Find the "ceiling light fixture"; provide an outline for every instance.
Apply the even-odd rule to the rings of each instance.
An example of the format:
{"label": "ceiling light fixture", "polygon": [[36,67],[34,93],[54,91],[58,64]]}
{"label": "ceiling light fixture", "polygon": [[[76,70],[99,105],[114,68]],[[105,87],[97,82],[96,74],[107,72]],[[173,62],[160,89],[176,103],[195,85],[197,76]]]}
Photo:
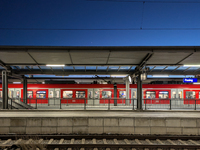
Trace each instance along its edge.
{"label": "ceiling light fixture", "polygon": [[200,67],[200,65],[183,65],[183,67]]}
{"label": "ceiling light fixture", "polygon": [[21,84],[21,82],[13,82],[13,84]]}
{"label": "ceiling light fixture", "polygon": [[64,67],[66,65],[62,64],[55,65],[51,64],[48,64],[45,66],[54,67]]}
{"label": "ceiling light fixture", "polygon": [[169,77],[169,75],[151,75],[154,77]]}
{"label": "ceiling light fixture", "polygon": [[192,84],[200,84],[200,82],[195,82]]}

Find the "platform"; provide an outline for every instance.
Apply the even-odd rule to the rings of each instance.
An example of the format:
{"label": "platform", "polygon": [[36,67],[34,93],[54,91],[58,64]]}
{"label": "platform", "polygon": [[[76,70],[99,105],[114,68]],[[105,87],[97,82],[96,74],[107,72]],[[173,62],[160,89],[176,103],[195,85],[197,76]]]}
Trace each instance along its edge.
{"label": "platform", "polygon": [[200,111],[186,111],[182,112],[170,111],[146,111],[142,112],[130,111],[84,111],[50,110],[0,110],[0,134],[159,134],[182,135],[200,135]]}

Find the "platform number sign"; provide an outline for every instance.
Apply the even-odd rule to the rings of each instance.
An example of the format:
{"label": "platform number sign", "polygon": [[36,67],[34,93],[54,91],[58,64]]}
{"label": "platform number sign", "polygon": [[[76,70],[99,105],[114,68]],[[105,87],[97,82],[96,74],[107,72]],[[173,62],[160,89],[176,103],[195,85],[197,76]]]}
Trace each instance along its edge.
{"label": "platform number sign", "polygon": [[197,78],[184,78],[183,81],[185,83],[192,83],[197,82]]}

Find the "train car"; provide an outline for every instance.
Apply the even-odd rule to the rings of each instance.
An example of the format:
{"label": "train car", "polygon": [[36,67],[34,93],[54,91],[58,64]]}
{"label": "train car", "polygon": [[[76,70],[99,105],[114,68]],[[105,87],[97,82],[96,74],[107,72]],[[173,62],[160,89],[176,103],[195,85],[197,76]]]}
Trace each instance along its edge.
{"label": "train car", "polygon": [[[27,84],[27,102],[31,104],[37,103],[40,104],[60,104],[60,102],[63,104],[82,104],[86,102],[88,104],[94,105],[109,104],[107,103],[114,104],[117,100],[117,104],[122,105],[128,102],[124,99],[126,98],[126,92],[125,85],[121,84],[117,84],[117,98],[114,98],[114,84]],[[150,104],[154,105],[158,104],[162,105],[170,103],[170,100],[182,99],[182,104],[200,104],[200,86],[191,84],[150,84],[143,84],[143,100],[144,98],[143,104]],[[8,84],[8,94],[9,98],[15,98],[23,100],[23,84]],[[130,98],[129,104],[133,103],[132,99],[137,99],[137,84],[130,84],[129,98]],[[0,98],[2,98],[2,85],[0,85]]]}

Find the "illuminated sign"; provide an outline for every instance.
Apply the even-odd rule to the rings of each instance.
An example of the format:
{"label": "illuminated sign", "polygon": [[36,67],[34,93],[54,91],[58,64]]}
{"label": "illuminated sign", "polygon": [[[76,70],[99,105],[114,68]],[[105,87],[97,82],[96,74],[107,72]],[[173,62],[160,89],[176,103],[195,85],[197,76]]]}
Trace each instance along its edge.
{"label": "illuminated sign", "polygon": [[184,78],[183,81],[185,83],[192,83],[197,82],[197,78]]}

